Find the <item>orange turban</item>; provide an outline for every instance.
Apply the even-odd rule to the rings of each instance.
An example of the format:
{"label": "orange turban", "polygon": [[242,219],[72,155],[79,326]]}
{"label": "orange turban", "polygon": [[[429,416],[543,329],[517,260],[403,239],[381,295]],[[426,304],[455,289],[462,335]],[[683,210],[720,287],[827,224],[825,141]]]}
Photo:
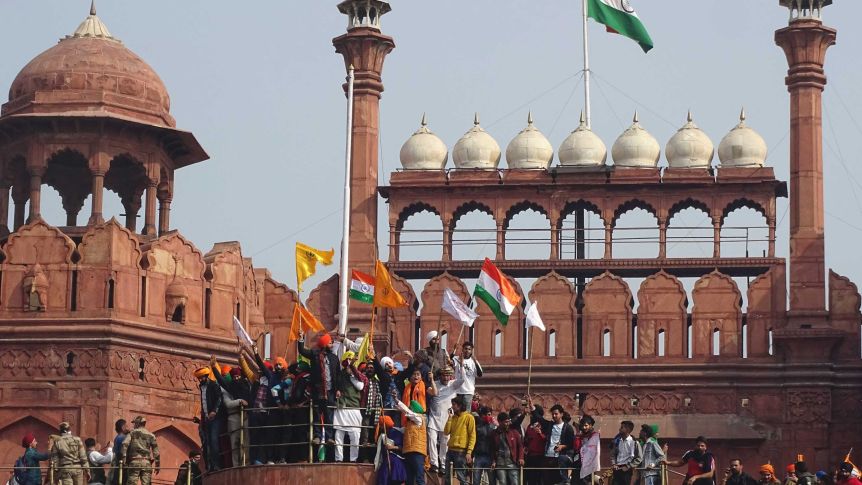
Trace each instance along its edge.
{"label": "orange turban", "polygon": [[332,340],[331,336],[329,334],[325,334],[321,336],[320,336],[318,340],[318,346],[321,348],[327,347],[331,344]]}
{"label": "orange turban", "polygon": [[383,424],[386,428],[393,428],[394,426],[394,422],[393,420],[390,416],[384,415],[380,418]]}
{"label": "orange turban", "polygon": [[202,377],[208,377],[210,376],[212,372],[209,367],[203,367],[194,371],[194,377],[199,379]]}
{"label": "orange turban", "polygon": [[282,357],[276,357],[275,360],[276,365],[280,365],[282,369],[287,369],[288,367],[287,361]]}
{"label": "orange turban", "polygon": [[787,464],[786,471],[788,473],[795,473],[795,464],[789,464],[788,466]]}
{"label": "orange turban", "polygon": [[770,464],[764,464],[759,469],[760,473],[768,473],[774,476],[775,472],[774,467]]}
{"label": "orange turban", "polygon": [[224,376],[230,374],[232,368],[230,365],[226,365],[226,364],[221,366],[221,374]]}

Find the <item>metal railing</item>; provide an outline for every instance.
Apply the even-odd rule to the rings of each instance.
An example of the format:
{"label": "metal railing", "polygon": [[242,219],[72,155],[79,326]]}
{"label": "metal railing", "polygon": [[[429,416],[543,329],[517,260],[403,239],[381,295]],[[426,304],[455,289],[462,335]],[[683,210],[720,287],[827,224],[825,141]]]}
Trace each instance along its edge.
{"label": "metal railing", "polygon": [[[120,461],[119,466],[110,466],[106,465],[95,467],[88,465],[81,466],[77,465],[73,466],[56,466],[50,461],[47,466],[21,466],[17,467],[11,466],[0,466],[0,471],[9,471],[11,476],[17,470],[32,470],[36,469],[40,470],[40,474],[46,474],[48,478],[46,483],[53,485],[58,483],[58,475],[65,471],[81,472],[82,475],[91,478],[90,469],[99,468],[106,472],[106,482],[114,483],[108,472],[114,472],[118,473],[118,479],[117,483],[123,484],[127,475],[123,474],[130,470],[137,470],[149,468],[152,474],[157,474],[163,471],[168,471],[172,470],[176,471],[183,470],[184,467],[161,467],[156,468],[153,463],[147,467],[127,465]],[[193,480],[192,467],[188,466],[184,468],[187,470],[185,484],[191,485]]]}

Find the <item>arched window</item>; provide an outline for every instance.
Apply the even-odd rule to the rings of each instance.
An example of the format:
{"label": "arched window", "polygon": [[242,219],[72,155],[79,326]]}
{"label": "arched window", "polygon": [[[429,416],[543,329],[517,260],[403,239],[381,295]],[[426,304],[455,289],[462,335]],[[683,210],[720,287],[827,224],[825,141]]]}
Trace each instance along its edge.
{"label": "arched window", "polygon": [[607,357],[611,356],[611,339],[612,335],[610,329],[605,329],[602,335],[602,356]]}
{"label": "arched window", "polygon": [[716,327],[713,331],[712,342],[712,356],[720,356],[720,348],[721,342],[720,329]]}
{"label": "arched window", "polygon": [[173,313],[171,321],[177,323],[184,323],[184,313],[185,309],[183,304],[178,304]]}
{"label": "arched window", "polygon": [[115,286],[115,282],[113,278],[108,280],[107,291],[107,309],[114,309]]}
{"label": "arched window", "polygon": [[666,349],[666,333],[664,329],[659,329],[657,336],[657,345],[656,343],[657,355],[659,357],[664,357]]}
{"label": "arched window", "polygon": [[556,330],[550,330],[548,334],[548,357],[556,357]]}
{"label": "arched window", "polygon": [[496,330],[494,340],[494,357],[501,357],[503,348],[503,336],[501,330]]}
{"label": "arched window", "polygon": [[440,346],[443,350],[448,348],[448,334],[445,330],[441,332],[440,339]]}

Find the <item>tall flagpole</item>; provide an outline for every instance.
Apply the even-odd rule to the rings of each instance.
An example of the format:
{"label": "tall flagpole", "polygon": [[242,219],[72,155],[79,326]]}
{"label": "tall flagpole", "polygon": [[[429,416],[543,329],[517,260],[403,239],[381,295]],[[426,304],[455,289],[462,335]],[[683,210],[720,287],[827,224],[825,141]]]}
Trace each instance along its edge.
{"label": "tall flagpole", "polygon": [[349,257],[349,241],[351,198],[351,166],[352,144],[353,113],[354,99],[354,67],[351,63],[348,69],[347,114],[345,165],[345,172],[343,218],[343,233],[341,257],[339,307],[339,333],[344,334],[346,329],[348,314],[348,290],[350,278],[348,273]]}
{"label": "tall flagpole", "polygon": [[583,60],[584,66],[583,70],[584,76],[585,100],[585,123],[587,128],[591,128],[591,113],[590,90],[590,74],[591,74],[589,62],[588,24],[588,0],[582,0],[583,30]]}

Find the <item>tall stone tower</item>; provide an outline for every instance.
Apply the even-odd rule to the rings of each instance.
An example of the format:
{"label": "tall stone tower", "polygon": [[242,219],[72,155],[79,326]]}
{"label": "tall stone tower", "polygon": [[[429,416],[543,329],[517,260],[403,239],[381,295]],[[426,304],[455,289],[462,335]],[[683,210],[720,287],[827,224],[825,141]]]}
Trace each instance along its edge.
{"label": "tall stone tower", "polygon": [[836,42],[836,31],[823,25],[821,18],[823,8],[831,4],[832,0],[780,0],[780,4],[790,9],[790,24],[775,33],[775,41],[785,52],[789,66],[786,82],[790,96],[790,246],[789,279],[790,319],[801,324],[815,323],[826,318],[826,302],[823,175],[822,126],[822,94],[827,81],[824,71],[826,50]]}
{"label": "tall stone tower", "polygon": [[350,268],[372,273],[378,253],[377,241],[379,125],[379,103],[383,89],[382,76],[383,64],[387,54],[395,47],[393,39],[381,33],[380,18],[392,9],[387,2],[376,0],[345,0],[338,5],[339,10],[348,16],[347,33],[332,40],[337,52],[343,55],[346,69],[352,64],[355,70],[352,140],[351,205],[351,222],[349,252]]}

